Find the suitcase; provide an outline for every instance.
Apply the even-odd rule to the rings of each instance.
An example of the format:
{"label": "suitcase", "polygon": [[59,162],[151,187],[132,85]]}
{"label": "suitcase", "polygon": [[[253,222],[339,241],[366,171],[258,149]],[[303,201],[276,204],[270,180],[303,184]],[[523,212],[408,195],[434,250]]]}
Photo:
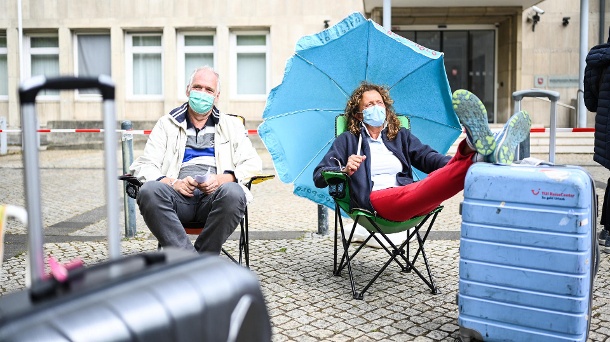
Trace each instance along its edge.
{"label": "suitcase", "polygon": [[[118,196],[114,104],[114,86],[107,76],[96,79],[68,77],[52,78],[37,77],[24,82],[20,88],[24,152],[25,186],[28,220],[30,284],[23,290],[0,296],[0,341],[271,341],[271,330],[269,316],[258,280],[250,271],[214,255],[200,255],[174,249],[124,256],[120,253]],[[108,211],[109,260],[90,266],[69,270],[66,279],[59,280],[45,275],[43,260],[43,236],[39,189],[40,181],[36,136],[35,97],[40,89],[78,89],[98,88],[104,100],[105,187]]]}
{"label": "suitcase", "polygon": [[458,305],[458,323],[462,341],[585,341],[588,335],[592,302],[592,294],[598,254],[595,230],[597,205],[593,180],[583,168],[571,166],[557,166],[499,165],[476,163],[469,169],[465,181],[464,200],[461,205],[462,220],[460,246]]}

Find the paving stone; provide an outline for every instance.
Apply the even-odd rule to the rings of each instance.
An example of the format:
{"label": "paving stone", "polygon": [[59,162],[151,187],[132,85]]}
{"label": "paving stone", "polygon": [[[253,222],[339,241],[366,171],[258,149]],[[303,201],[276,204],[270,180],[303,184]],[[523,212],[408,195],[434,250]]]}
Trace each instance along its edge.
{"label": "paving stone", "polygon": [[[258,277],[269,309],[274,341],[454,341],[459,335],[457,322],[458,312],[455,295],[459,284],[459,240],[429,239],[426,244],[426,251],[439,292],[434,296],[414,272],[404,273],[393,263],[370,288],[362,300],[353,300],[346,269],[340,277],[332,275],[333,262],[332,211],[329,220],[330,235],[317,235],[317,204],[292,195],[292,186],[275,179],[253,186],[255,201],[249,206],[251,239],[250,245],[251,271]],[[51,254],[62,262],[81,257],[87,266],[107,259],[105,204],[103,188],[91,184],[103,184],[102,151],[41,151],[43,223],[45,227],[45,254]],[[610,338],[610,277],[606,270],[610,264],[610,254],[602,253],[599,272],[595,280],[589,341],[604,341]],[[21,155],[0,156],[0,191],[4,203],[24,205]],[[25,288],[26,260],[23,250],[5,258],[0,275],[0,295]],[[365,247],[361,258],[353,263],[356,284],[361,287],[387,257],[384,250]],[[156,250],[157,245],[136,209],[137,236],[121,240],[123,255]],[[438,217],[433,232],[459,233],[461,222],[458,206],[464,196],[460,193],[444,203],[445,207]],[[610,172],[592,161],[590,155],[558,156],[558,163],[582,165],[595,177],[598,195],[603,193]],[[255,239],[256,233],[302,232],[299,238]],[[26,228],[16,221],[8,221],[6,233],[12,235],[25,234]],[[232,252],[237,251],[237,241],[231,239],[225,246]],[[267,159],[264,169],[274,172]]]}

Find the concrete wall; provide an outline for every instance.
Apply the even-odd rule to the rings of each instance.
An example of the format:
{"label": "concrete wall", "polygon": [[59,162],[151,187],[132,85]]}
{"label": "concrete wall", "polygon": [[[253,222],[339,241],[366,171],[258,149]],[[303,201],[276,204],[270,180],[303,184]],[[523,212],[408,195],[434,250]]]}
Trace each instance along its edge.
{"label": "concrete wall", "polygon": [[[117,87],[117,116],[119,120],[153,121],[186,99],[180,95],[185,85],[177,83],[177,31],[209,29],[216,35],[217,68],[221,75],[222,89],[219,106],[225,112],[242,114],[249,120],[260,120],[266,99],[244,100],[232,98],[229,91],[232,71],[229,62],[229,34],[232,29],[265,29],[270,34],[270,89],[281,82],[286,60],[293,54],[296,41],[302,36],[322,31],[326,19],[332,25],[350,13],[363,10],[362,0],[325,1],[321,0],[178,0],[22,0],[24,33],[53,32],[58,34],[60,47],[60,71],[72,75],[74,68],[73,33],[100,30],[110,33],[112,54],[112,77]],[[553,87],[548,80],[566,77],[578,77],[579,63],[580,0],[546,0],[536,5],[546,10],[532,32],[531,10],[508,7],[459,8],[459,0],[454,8],[393,8],[393,23],[400,25],[413,25],[446,23],[464,25],[495,24],[498,29],[497,90],[498,122],[504,122],[513,111],[512,92],[534,87],[535,76],[545,76],[548,84],[542,88],[558,91],[561,96],[560,104],[571,105],[578,92],[578,86]],[[126,97],[125,34],[133,31],[144,32],[148,31],[163,32],[163,99],[140,101]],[[8,117],[9,129],[20,125],[17,91],[19,80],[19,66],[17,0],[2,0],[0,4],[0,32],[6,31],[8,50],[9,78],[9,102],[0,100],[0,115]],[[100,105],[97,101],[75,100],[73,93],[65,93],[56,101],[44,102],[39,105],[40,121],[43,126],[49,121],[66,120],[100,120]],[[524,99],[523,108],[531,112],[535,125],[549,126],[549,103],[536,99]],[[598,43],[599,0],[589,0],[589,49]],[[561,105],[558,109],[558,127],[567,127],[573,122],[577,112]],[[378,22],[382,22],[381,8],[375,8],[369,15]],[[570,17],[569,25],[562,26],[562,17]]]}
{"label": "concrete wall", "polygon": [[[183,94],[184,84],[177,84],[177,61],[176,35],[179,30],[211,30],[216,36],[216,68],[221,76],[221,93],[219,106],[224,112],[241,114],[249,120],[261,119],[266,97],[253,100],[242,100],[231,98],[230,89],[229,40],[230,29],[263,29],[270,33],[270,82],[271,88],[281,83],[286,60],[294,53],[295,44],[300,37],[324,30],[324,21],[328,20],[331,25],[353,12],[362,12],[362,2],[358,0],[327,1],[323,0],[267,0],[263,1],[243,0],[84,0],[22,0],[24,34],[47,32],[58,34],[60,50],[60,73],[65,74],[74,74],[74,54],[73,33],[100,30],[110,33],[112,57],[111,62],[112,77],[116,85],[117,119],[154,120],[186,100]],[[163,83],[164,93],[162,99],[139,101],[126,97],[125,36],[126,32],[148,32],[163,32]],[[18,127],[20,123],[17,90],[19,80],[18,29],[17,0],[2,0],[0,4],[0,33],[5,30],[7,35],[9,74],[9,101],[0,101],[0,115],[8,117],[9,127]],[[61,93],[60,101],[52,101],[39,105],[41,126],[52,120],[99,120],[101,109],[99,101],[77,100],[72,92]]]}
{"label": "concrete wall", "polygon": [[[557,91],[560,95],[559,104],[557,110],[557,127],[571,127],[571,121],[575,123],[576,110],[566,107],[575,105],[572,100],[577,98],[579,84],[575,81],[571,87],[567,84],[560,86],[554,86],[552,81],[568,77],[578,79],[579,71],[580,15],[580,1],[546,0],[537,5],[545,11],[533,31],[531,17],[533,12],[526,8],[521,19],[522,35],[521,43],[522,51],[520,57],[522,68],[519,73],[521,80],[519,90],[533,88],[538,88]],[[550,103],[539,99],[527,98],[523,100],[522,107],[530,113],[534,124],[548,127],[550,123]],[[599,12],[599,1],[591,0],[589,4],[589,48],[597,44]],[[546,85],[539,85],[535,83],[535,76],[546,77]],[[562,17],[570,17],[568,26],[562,26]]]}

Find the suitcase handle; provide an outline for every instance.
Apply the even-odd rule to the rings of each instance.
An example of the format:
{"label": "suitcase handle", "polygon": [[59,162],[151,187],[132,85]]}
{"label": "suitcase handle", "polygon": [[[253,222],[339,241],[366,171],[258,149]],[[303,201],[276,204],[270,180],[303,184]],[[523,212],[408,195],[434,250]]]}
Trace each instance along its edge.
{"label": "suitcase handle", "polygon": [[560,96],[558,92],[539,89],[532,89],[528,90],[524,90],[518,91],[513,92],[512,96],[514,101],[521,101],[523,97],[545,97],[554,102],[558,101]]}
{"label": "suitcase handle", "polygon": [[[514,102],[514,109],[515,113],[521,110],[521,102],[524,97],[543,97],[548,98],[551,102],[550,125],[549,154],[549,161],[554,164],[555,160],[556,122],[557,103],[560,97],[559,92],[540,89],[529,89],[527,90],[515,91],[512,95]],[[519,145],[519,156],[529,157],[529,133],[527,139]]]}
{"label": "suitcase handle", "polygon": [[[118,278],[125,275],[133,274],[137,274],[138,269],[146,269],[154,265],[166,263],[166,254],[161,252],[151,252],[147,253],[135,254],[119,259],[113,259],[107,262],[93,265],[87,268],[83,267],[74,269],[68,271],[68,275],[66,280],[61,282],[52,276],[46,279],[32,284],[30,291],[30,296],[33,303],[55,298],[63,293],[74,292],[74,286],[84,286],[80,284],[88,275],[90,276],[98,271],[111,278]],[[114,266],[118,267],[116,272],[106,273]],[[94,279],[89,282],[102,283],[106,283],[98,279]],[[141,267],[141,261],[145,264]]]}
{"label": "suitcase handle", "polygon": [[120,198],[116,186],[116,173],[117,167],[116,154],[116,119],[114,111],[115,86],[110,77],[105,75],[101,75],[97,78],[87,77],[65,76],[48,78],[44,76],[35,76],[20,83],[19,92],[21,110],[22,138],[24,169],[24,183],[28,216],[28,248],[30,265],[31,283],[33,284],[44,279],[43,234],[43,226],[41,213],[39,156],[37,146],[37,135],[36,131],[38,123],[35,100],[39,91],[45,89],[64,90],[97,88],[104,99],[102,107],[104,123],[104,151],[106,202],[108,221],[108,232],[109,258],[120,258],[119,211],[118,203],[115,199]]}
{"label": "suitcase handle", "polygon": [[99,90],[104,100],[114,100],[115,94],[115,87],[110,77],[105,75],[100,75],[98,78],[67,76],[48,78],[44,76],[35,76],[25,81],[21,84],[19,89],[20,103],[22,104],[33,104],[39,91],[45,89],[63,90],[80,89],[89,89],[94,88]]}

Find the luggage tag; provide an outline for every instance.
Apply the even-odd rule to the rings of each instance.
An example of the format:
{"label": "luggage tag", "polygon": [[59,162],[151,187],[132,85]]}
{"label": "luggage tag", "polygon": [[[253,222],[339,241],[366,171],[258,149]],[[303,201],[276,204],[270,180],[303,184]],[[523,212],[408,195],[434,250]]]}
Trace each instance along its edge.
{"label": "luggage tag", "polygon": [[48,278],[52,277],[56,279],[59,283],[65,282],[68,278],[68,274],[69,270],[78,268],[83,267],[84,263],[81,259],[75,259],[65,264],[59,263],[53,256],[49,255],[47,260],[50,269],[50,273],[46,275]]}

